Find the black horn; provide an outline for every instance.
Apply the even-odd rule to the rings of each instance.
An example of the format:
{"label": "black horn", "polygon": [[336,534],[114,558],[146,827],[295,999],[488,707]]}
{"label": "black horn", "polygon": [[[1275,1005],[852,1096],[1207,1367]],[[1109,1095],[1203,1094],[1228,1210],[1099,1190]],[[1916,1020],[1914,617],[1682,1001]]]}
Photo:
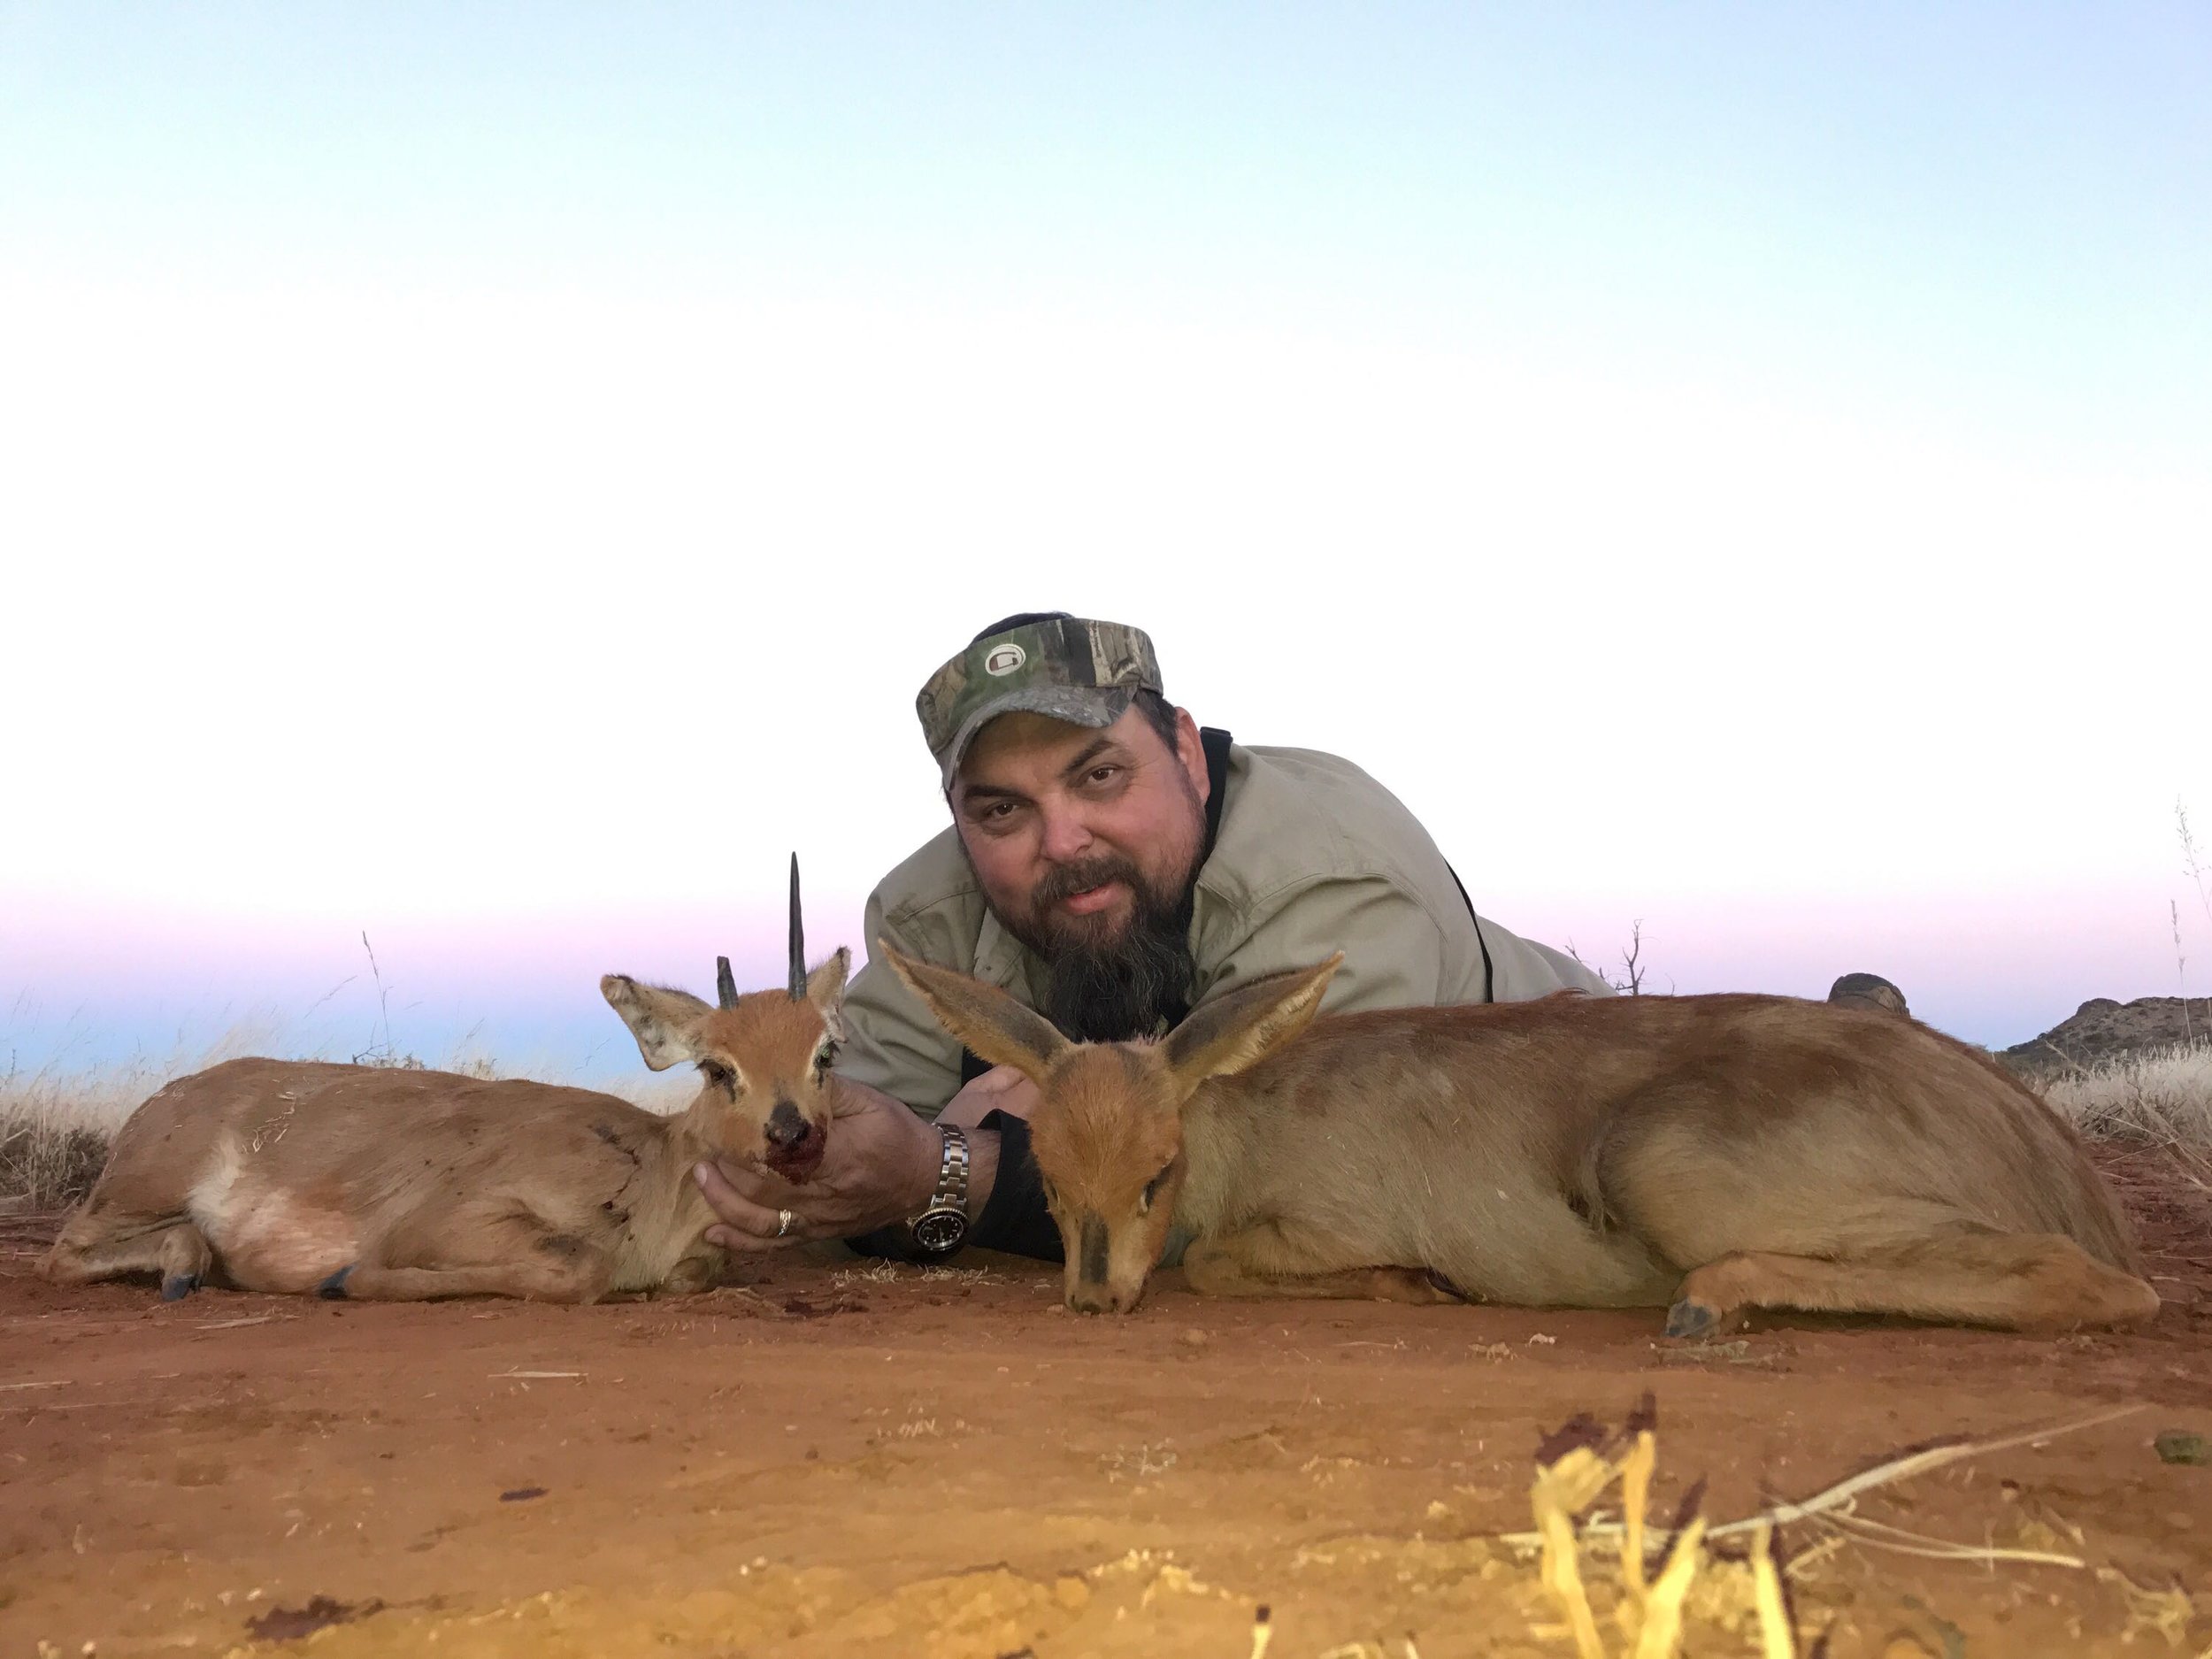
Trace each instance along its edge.
{"label": "black horn", "polygon": [[717,986],[718,1003],[721,1010],[729,1010],[736,1005],[738,997],[729,957],[717,956]]}
{"label": "black horn", "polygon": [[789,926],[789,970],[788,994],[794,1002],[801,1000],[805,996],[806,977],[799,872],[795,850],[790,862]]}

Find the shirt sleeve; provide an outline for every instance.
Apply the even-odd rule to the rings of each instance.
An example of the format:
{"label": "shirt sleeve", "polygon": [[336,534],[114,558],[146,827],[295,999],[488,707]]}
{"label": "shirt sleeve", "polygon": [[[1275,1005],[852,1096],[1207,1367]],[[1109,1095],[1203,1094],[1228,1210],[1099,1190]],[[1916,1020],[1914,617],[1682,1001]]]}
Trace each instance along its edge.
{"label": "shirt sleeve", "polygon": [[[867,902],[864,926],[870,957],[849,987],[843,1005],[847,1033],[835,1068],[840,1077],[877,1089],[902,1102],[925,1118],[933,1119],[960,1087],[961,1044],[946,1033],[879,954],[877,941],[885,941],[909,956],[932,962],[957,961],[948,928],[932,928],[928,911],[896,928],[884,922],[880,891]],[[941,941],[931,936],[941,930],[948,935]]]}

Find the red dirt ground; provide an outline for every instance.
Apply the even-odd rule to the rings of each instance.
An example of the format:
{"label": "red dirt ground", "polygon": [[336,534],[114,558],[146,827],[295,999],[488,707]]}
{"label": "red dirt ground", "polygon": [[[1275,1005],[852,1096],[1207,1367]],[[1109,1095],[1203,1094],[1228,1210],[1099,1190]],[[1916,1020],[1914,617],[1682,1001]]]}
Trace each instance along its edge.
{"label": "red dirt ground", "polygon": [[[2204,1651],[2212,1617],[2212,1467],[2162,1463],[2152,1443],[2162,1431],[2212,1435],[2212,1214],[2203,1194],[2149,1156],[2113,1159],[2170,1304],[2147,1332],[2056,1339],[1810,1319],[1763,1321],[1740,1345],[1664,1349],[1653,1315],[1197,1300],[1165,1274],[1136,1317],[1089,1321],[1060,1310],[1057,1271],[1000,1258],[935,1278],[907,1267],[879,1279],[795,1260],[757,1287],[684,1302],[563,1309],[494,1302],[373,1307],[212,1292],[166,1307],[142,1286],[55,1290],[32,1273],[51,1217],[0,1225],[0,1655],[312,1651],[315,1655],[1249,1655],[1256,1605],[1272,1607],[1271,1657],[1571,1654],[1525,1560],[1488,1536],[1525,1527],[1538,1440],[1579,1411],[1617,1424],[1647,1389],[1657,1399],[1661,1512],[1701,1478],[1713,1519],[1748,1515],[1767,1496],[1805,1497],[1910,1445],[2140,1405],[2123,1421],[1973,1459],[1862,1500],[1859,1513],[1927,1537],[2078,1555],[2083,1569],[1879,1554],[1806,1523],[1786,1534],[1801,1640],[1832,1655],[2028,1655]],[[1740,1598],[1719,1567],[1685,1649],[1700,1655],[1755,1652]]]}

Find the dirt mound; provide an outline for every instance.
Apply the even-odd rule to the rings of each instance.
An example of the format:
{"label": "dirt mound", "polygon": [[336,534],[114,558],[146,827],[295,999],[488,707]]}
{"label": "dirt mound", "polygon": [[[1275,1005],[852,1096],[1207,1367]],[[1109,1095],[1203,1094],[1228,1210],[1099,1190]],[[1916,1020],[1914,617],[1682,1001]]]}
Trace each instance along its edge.
{"label": "dirt mound", "polygon": [[2147,997],[2124,1003],[2101,997],[2082,1003],[2075,1014],[2039,1036],[2001,1052],[1995,1056],[2018,1071],[2032,1075],[2093,1066],[2101,1062],[2154,1049],[2167,1048],[2187,1042],[2212,1043],[2212,998]]}
{"label": "dirt mound", "polygon": [[[1663,1347],[1655,1314],[1200,1300],[1166,1273],[1136,1316],[1088,1320],[1062,1310],[1057,1271],[999,1257],[948,1271],[790,1259],[757,1285],[687,1301],[565,1309],[493,1301],[391,1306],[211,1293],[165,1306],[148,1285],[54,1288],[31,1271],[53,1221],[12,1217],[0,1243],[0,1654],[592,1656],[647,1651],[676,1659],[1243,1655],[1258,1604],[1271,1608],[1272,1659],[1311,1659],[1331,1649],[1438,1659],[1567,1653],[1530,1561],[1497,1540],[1528,1525],[1535,1448],[1578,1413],[1615,1424],[1648,1390],[1660,1414],[1655,1513],[1671,1516],[1698,1483],[1715,1521],[1816,1492],[1916,1444],[2141,1407],[2120,1421],[1978,1458],[1859,1499],[1849,1535],[1812,1522],[1784,1529],[1790,1598],[1806,1645],[1827,1631],[1830,1659],[1878,1654],[1902,1632],[1924,1653],[2113,1655],[2162,1651],[2169,1624],[2198,1653],[2212,1634],[2185,1594],[2212,1588],[2212,1469],[2166,1460],[2156,1448],[2212,1434],[2212,1210],[2157,1154],[2103,1155],[2141,1230],[2165,1309],[2147,1330],[2047,1338],[1832,1319],[1768,1319],[1723,1344]],[[1725,1606],[1694,1611],[1693,1653],[1752,1651]],[[1970,1547],[1964,1560],[1918,1555],[1930,1538]],[[2045,1560],[1982,1560],[1992,1545]]]}

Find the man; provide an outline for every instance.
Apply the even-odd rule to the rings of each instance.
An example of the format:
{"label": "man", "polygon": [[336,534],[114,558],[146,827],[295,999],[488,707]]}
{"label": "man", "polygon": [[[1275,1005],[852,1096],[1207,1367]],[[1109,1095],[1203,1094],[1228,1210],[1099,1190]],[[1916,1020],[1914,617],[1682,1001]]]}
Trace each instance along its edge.
{"label": "man", "polygon": [[851,1096],[816,1178],[795,1191],[730,1166],[702,1166],[698,1181],[723,1224],[708,1235],[734,1250],[761,1250],[812,1239],[850,1237],[860,1248],[930,1259],[971,1243],[1058,1260],[1061,1246],[1027,1154],[1026,1117],[1037,1091],[1012,1068],[987,1069],[946,1033],[874,952],[878,941],[1008,989],[1077,1040],[1115,1041],[1162,1033],[1211,995],[1344,951],[1324,1011],[1532,999],[1565,987],[1605,995],[1610,988],[1578,962],[1476,917],[1445,857],[1404,805],[1349,762],[1309,750],[1243,748],[1166,702],[1149,639],[1134,627],[1033,612],[996,623],[933,674],[917,701],[925,734],[940,767],[953,825],[883,879],[866,907],[867,963],[843,1004],[848,1037],[835,1068]]}

